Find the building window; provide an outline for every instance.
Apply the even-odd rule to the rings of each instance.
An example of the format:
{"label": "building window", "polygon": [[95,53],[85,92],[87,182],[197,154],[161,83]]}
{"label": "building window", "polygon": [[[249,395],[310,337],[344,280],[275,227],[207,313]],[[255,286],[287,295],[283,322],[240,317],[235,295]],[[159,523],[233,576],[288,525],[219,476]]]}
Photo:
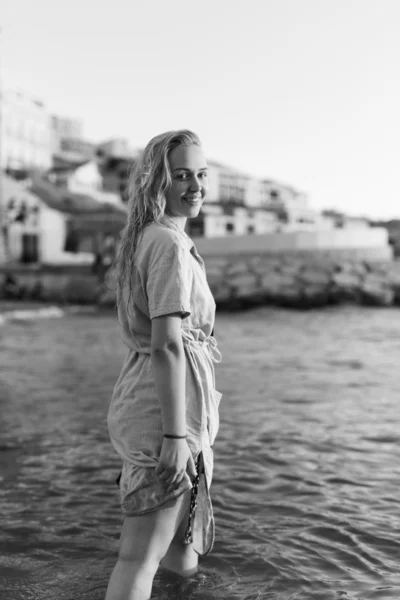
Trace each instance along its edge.
{"label": "building window", "polygon": [[72,227],[70,222],[67,227],[67,233],[64,246],[64,252],[78,253],[80,245],[80,236],[79,232]]}
{"label": "building window", "polygon": [[229,222],[227,223],[226,224],[226,232],[229,233],[234,233],[235,227],[234,229],[234,224]]}
{"label": "building window", "polygon": [[39,258],[38,245],[38,234],[22,234],[22,244],[21,263],[34,263],[38,262]]}
{"label": "building window", "polygon": [[18,222],[23,224],[26,223],[27,218],[28,214],[28,209],[25,201],[22,201],[20,205],[18,214],[15,218],[15,222]]}
{"label": "building window", "polygon": [[247,230],[248,234],[253,234],[255,233],[255,229],[254,225],[248,225]]}

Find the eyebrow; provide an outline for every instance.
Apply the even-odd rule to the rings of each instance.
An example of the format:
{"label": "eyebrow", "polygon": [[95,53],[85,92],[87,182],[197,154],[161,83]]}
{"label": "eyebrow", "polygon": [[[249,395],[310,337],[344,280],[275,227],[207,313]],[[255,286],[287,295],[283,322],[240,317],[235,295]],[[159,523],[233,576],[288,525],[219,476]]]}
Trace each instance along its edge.
{"label": "eyebrow", "polygon": [[[178,167],[173,169],[173,172],[178,171],[192,172],[192,170],[184,167]],[[208,169],[207,167],[203,167],[199,169],[197,170],[199,171],[207,171]]]}

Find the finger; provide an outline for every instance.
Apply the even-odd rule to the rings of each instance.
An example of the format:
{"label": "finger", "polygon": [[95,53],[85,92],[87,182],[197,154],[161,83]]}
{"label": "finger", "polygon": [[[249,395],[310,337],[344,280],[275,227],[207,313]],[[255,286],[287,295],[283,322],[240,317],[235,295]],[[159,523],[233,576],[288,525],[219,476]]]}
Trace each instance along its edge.
{"label": "finger", "polygon": [[184,472],[178,472],[171,481],[171,485],[172,485],[176,486],[180,484],[184,476]]}
{"label": "finger", "polygon": [[158,474],[159,478],[160,479],[164,481],[165,481],[169,478],[170,474],[169,472],[164,469]]}
{"label": "finger", "polygon": [[197,473],[194,461],[192,456],[190,453],[189,458],[187,464],[187,469],[189,474],[191,478],[192,479],[196,477]]}
{"label": "finger", "polygon": [[178,478],[173,482],[173,487],[178,488],[181,484],[183,480],[183,476]]}
{"label": "finger", "polygon": [[165,479],[165,481],[164,482],[166,486],[170,486],[172,484],[174,477],[170,475]]}
{"label": "finger", "polygon": [[172,480],[168,487],[168,491],[172,491],[176,490],[179,486],[183,478],[183,474],[182,476],[177,477]]}
{"label": "finger", "polygon": [[170,475],[166,482],[169,485],[176,485],[177,481],[179,481],[180,475],[180,473],[173,473],[175,474],[170,474]]}

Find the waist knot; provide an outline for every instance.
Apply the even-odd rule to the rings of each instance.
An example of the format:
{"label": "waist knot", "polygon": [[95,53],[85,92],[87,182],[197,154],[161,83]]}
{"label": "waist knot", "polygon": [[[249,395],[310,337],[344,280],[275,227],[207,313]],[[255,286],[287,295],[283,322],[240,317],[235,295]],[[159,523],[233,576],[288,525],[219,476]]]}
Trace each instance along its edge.
{"label": "waist knot", "polygon": [[196,340],[190,337],[183,332],[182,336],[183,342],[195,348],[200,347],[206,348],[212,361],[216,363],[220,363],[222,359],[222,355],[218,348],[217,344],[216,339],[212,336],[207,337],[202,340]]}

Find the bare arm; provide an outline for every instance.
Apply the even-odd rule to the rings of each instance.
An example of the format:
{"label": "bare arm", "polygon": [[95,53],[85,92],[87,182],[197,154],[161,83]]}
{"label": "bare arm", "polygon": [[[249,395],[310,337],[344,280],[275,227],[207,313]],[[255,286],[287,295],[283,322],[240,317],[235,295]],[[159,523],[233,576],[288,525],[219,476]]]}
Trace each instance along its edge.
{"label": "bare arm", "polygon": [[[157,317],[152,320],[151,353],[152,368],[161,409],[164,434],[182,436],[186,435],[186,404],[185,395],[186,365],[181,330],[181,313]],[[192,456],[186,439],[170,439],[164,438],[159,461],[156,472],[168,487],[180,484],[187,466],[191,475],[195,476],[195,469]]]}
{"label": "bare arm", "polygon": [[151,358],[156,386],[161,408],[164,433],[176,435],[186,435],[185,379],[186,375],[185,357],[181,333],[181,314],[174,314],[155,318],[152,321],[151,350]]}

